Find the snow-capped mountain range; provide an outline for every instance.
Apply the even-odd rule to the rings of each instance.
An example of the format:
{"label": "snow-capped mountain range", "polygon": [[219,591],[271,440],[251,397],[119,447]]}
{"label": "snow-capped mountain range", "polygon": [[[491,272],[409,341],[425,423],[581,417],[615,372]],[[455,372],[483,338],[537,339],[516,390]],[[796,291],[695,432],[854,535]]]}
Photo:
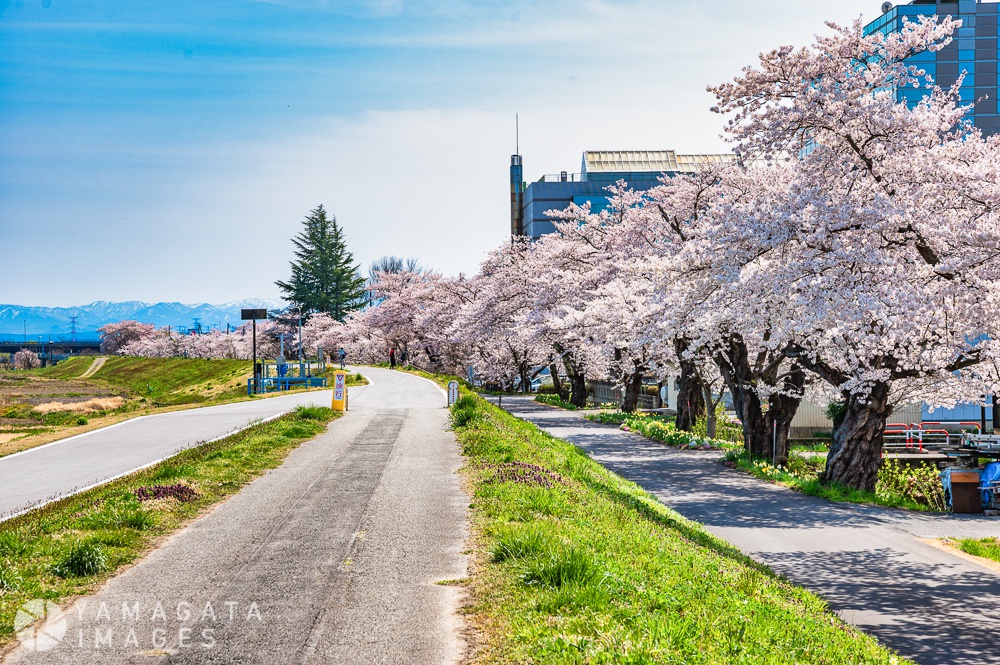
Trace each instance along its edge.
{"label": "snow-capped mountain range", "polygon": [[280,300],[246,299],[217,305],[207,304],[184,304],[176,302],[147,303],[138,301],[118,302],[98,301],[78,307],[35,307],[0,303],[0,337],[22,336],[26,332],[29,337],[43,335],[55,337],[69,337],[71,330],[71,317],[76,315],[76,333],[78,338],[96,337],[98,328],[106,324],[126,320],[135,320],[153,324],[158,327],[169,326],[185,329],[194,328],[196,317],[204,329],[219,327],[225,331],[227,324],[237,326],[241,324],[241,308],[265,308],[269,310],[284,309],[287,305]]}

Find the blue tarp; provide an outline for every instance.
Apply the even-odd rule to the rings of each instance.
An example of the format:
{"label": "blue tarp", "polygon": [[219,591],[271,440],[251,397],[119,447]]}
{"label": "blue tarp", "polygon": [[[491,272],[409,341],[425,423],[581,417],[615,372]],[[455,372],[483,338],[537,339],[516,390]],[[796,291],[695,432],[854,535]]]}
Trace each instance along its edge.
{"label": "blue tarp", "polygon": [[[992,462],[985,465],[980,477],[981,487],[1000,487],[1000,462]],[[989,507],[992,492],[987,489],[982,489],[982,500],[984,509]],[[995,492],[1000,493],[1000,489],[995,490]]]}

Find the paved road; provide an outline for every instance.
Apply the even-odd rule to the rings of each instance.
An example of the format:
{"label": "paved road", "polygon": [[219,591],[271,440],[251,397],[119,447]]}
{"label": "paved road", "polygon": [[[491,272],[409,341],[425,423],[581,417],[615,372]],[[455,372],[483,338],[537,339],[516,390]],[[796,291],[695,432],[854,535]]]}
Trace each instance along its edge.
{"label": "paved road", "polygon": [[630,433],[584,420],[579,414],[537,404],[527,398],[503,398],[503,406],[517,416],[533,422],[555,436],[573,442],[605,466],[640,485],[685,516],[705,525],[707,529],[770,567],[778,573],[824,597],[845,620],[877,636],[884,643],[917,662],[927,664],[969,664],[1000,663],[1000,575],[924,543],[919,538],[983,536],[1000,536],[1000,519],[971,516],[914,514],[903,511],[835,504],[763,482],[717,464],[719,453],[677,451]]}
{"label": "paved road", "polygon": [[66,633],[54,649],[36,653],[23,647],[9,656],[8,663],[458,663],[462,654],[458,588],[436,583],[466,576],[464,549],[467,500],[456,472],[461,464],[455,439],[448,429],[444,395],[434,384],[410,375],[372,368],[373,386],[351,389],[351,411],[331,425],[328,432],[294,450],[282,466],[261,477],[212,512],[173,536],[142,562],[110,581],[97,595],[76,602],[65,612]]}
{"label": "paved road", "polygon": [[330,405],[331,391],[317,391],[140,417],[119,424],[89,432],[0,458],[0,521],[23,510],[149,465],[184,449],[228,434],[256,420],[270,418],[290,411],[300,404]]}

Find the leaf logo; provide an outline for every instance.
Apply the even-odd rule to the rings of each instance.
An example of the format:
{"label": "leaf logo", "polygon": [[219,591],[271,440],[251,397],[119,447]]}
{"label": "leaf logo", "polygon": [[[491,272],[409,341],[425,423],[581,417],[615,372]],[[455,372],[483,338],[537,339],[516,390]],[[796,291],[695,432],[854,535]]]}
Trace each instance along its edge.
{"label": "leaf logo", "polygon": [[57,604],[49,600],[33,599],[22,605],[15,614],[14,629],[18,639],[23,646],[30,650],[41,652],[50,650],[60,643],[65,635],[67,628],[67,621],[64,613]]}

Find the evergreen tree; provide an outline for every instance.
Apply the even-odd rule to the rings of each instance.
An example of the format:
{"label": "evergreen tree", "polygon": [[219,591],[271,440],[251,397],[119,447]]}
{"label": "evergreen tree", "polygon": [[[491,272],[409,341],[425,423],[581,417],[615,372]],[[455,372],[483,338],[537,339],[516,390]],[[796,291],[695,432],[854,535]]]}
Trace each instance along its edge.
{"label": "evergreen tree", "polygon": [[303,231],[294,238],[296,261],[291,261],[292,275],[288,282],[276,281],[276,285],[283,291],[284,299],[304,313],[324,312],[339,320],[343,320],[346,314],[363,303],[366,296],[366,283],[346,246],[342,231],[333,215],[329,217],[321,204],[305,218]]}

